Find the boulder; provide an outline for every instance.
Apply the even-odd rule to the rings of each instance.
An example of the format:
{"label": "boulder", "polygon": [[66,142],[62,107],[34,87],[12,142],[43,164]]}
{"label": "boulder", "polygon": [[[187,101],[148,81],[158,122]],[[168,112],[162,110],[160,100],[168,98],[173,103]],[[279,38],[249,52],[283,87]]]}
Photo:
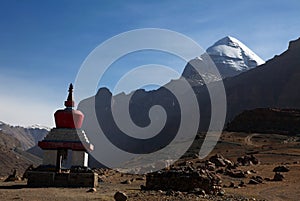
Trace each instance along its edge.
{"label": "boulder", "polygon": [[273,171],[274,172],[288,172],[289,170],[289,168],[285,166],[278,166],[274,168]]}
{"label": "boulder", "polygon": [[118,191],[118,192],[115,193],[114,197],[115,201],[126,201],[128,199],[127,195],[123,192]]}

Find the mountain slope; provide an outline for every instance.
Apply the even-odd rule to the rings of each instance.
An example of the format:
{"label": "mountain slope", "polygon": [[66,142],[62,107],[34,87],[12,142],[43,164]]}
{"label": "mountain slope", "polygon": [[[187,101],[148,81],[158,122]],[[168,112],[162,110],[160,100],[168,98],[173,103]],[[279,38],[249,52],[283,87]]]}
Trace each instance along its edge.
{"label": "mountain slope", "polygon": [[39,165],[41,161],[42,160],[32,155],[21,150],[21,144],[19,140],[10,135],[8,135],[0,131],[0,177],[5,176],[12,173],[12,172],[15,168],[21,176],[28,166],[33,165]]}
{"label": "mountain slope", "polygon": [[0,122],[0,130],[4,133],[13,137],[19,140],[21,144],[21,148],[25,150],[30,148],[34,146],[39,141],[45,137],[49,130],[49,128],[36,125],[34,125],[30,127],[24,128],[26,127],[17,126],[13,126]]}

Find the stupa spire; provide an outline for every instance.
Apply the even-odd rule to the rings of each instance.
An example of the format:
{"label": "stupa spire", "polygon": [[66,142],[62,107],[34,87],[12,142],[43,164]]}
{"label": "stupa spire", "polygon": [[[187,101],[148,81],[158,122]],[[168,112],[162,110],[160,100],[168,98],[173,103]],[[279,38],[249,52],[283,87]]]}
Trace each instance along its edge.
{"label": "stupa spire", "polygon": [[69,92],[68,94],[67,101],[65,101],[64,105],[67,107],[74,107],[75,103],[73,97],[73,85],[74,84],[70,83],[68,92]]}

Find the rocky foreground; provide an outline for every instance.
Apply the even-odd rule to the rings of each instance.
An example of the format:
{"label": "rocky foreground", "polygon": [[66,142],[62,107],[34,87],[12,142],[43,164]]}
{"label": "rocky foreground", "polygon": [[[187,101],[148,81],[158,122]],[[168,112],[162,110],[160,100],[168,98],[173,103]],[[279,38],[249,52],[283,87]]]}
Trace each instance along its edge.
{"label": "rocky foreground", "polygon": [[157,172],[144,175],[136,175],[120,173],[114,170],[104,169],[94,169],[99,175],[99,185],[96,189],[84,188],[28,188],[26,185],[26,179],[22,180],[22,172],[16,172],[9,177],[7,176],[3,177],[0,182],[0,200],[38,200],[49,201],[55,200],[59,201],[78,200],[161,200],[298,200],[300,193],[298,186],[300,186],[299,176],[300,168],[300,150],[299,139],[294,137],[282,135],[268,134],[224,133],[219,143],[210,156],[202,160],[193,155],[188,158],[181,159],[169,168]]}

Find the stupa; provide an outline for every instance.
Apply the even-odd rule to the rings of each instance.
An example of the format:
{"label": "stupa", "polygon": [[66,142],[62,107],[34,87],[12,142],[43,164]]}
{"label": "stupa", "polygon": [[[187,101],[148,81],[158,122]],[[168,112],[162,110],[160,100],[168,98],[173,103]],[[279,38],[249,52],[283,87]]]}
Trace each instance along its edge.
{"label": "stupa", "polygon": [[84,115],[81,111],[73,109],[75,104],[73,97],[73,85],[70,83],[67,100],[65,102],[65,108],[57,110],[54,115],[56,127],[50,130],[50,131],[42,141],[38,142],[38,146],[43,150],[43,164],[32,171],[28,172],[28,186],[53,186],[76,187],[95,187],[98,182],[97,174],[92,172],[88,167],[88,152],[93,150],[93,146],[89,141],[85,133],[81,128],[84,119]]}

